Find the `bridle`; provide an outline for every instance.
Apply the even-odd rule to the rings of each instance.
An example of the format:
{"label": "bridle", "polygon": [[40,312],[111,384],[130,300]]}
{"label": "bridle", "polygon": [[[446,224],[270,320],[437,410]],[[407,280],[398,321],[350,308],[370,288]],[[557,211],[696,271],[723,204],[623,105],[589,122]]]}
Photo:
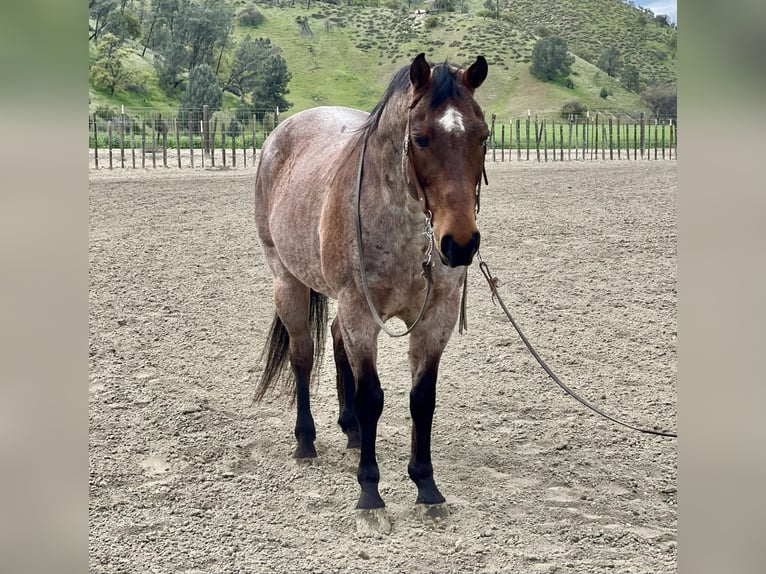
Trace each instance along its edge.
{"label": "bridle", "polygon": [[[369,133],[364,134],[358,170],[355,201],[356,217],[356,235],[359,260],[361,282],[366,301],[376,324],[390,337],[401,337],[410,333],[422,320],[431,295],[433,283],[432,271],[434,243],[432,219],[432,213],[429,208],[427,195],[420,182],[415,168],[411,140],[411,123],[412,111],[422,98],[417,97],[408,107],[406,128],[402,148],[402,168],[410,196],[419,203],[424,216],[424,234],[428,241],[425,257],[421,264],[423,269],[422,273],[426,282],[426,292],[417,318],[405,331],[398,333],[391,331],[386,325],[375,308],[369,289],[365,270],[361,220],[361,193],[364,173],[363,169]],[[461,301],[460,318],[460,333],[466,327],[465,308],[467,281],[467,270],[466,270]],[[475,215],[479,213],[481,181],[481,177],[477,184],[475,194]],[[482,155],[482,173],[484,179],[488,184],[484,162],[485,154]],[[484,146],[486,151],[486,140]]]}
{"label": "bridle", "polygon": [[[434,244],[432,216],[425,191],[420,183],[415,169],[411,145],[411,112],[420,100],[415,100],[409,107],[408,112],[407,125],[402,148],[402,165],[410,196],[418,201],[425,218],[425,228],[423,234],[427,236],[428,244],[422,267],[426,285],[426,293],[417,318],[404,332],[396,333],[387,328],[375,308],[369,291],[364,264],[364,253],[362,237],[360,204],[363,175],[363,167],[366,151],[368,134],[365,134],[361,150],[356,193],[356,235],[360,265],[360,273],[362,286],[368,306],[375,321],[382,330],[392,337],[401,337],[410,333],[422,321],[432,290],[433,280],[431,272]],[[564,391],[590,410],[615,423],[642,433],[668,437],[677,437],[677,433],[656,429],[649,429],[630,424],[608,414],[589,401],[585,399],[561,381],[536,351],[522,331],[503,302],[497,289],[497,279],[493,276],[478,250],[476,254],[480,269],[490,287],[493,304],[496,300],[530,352],[553,381]],[[467,327],[466,311],[467,289],[467,269],[466,267],[459,316],[459,331],[461,335]],[[485,150],[482,161],[482,176],[477,183],[475,195],[475,216],[479,214],[480,202],[481,179],[488,185],[485,163],[487,141],[483,142]]]}

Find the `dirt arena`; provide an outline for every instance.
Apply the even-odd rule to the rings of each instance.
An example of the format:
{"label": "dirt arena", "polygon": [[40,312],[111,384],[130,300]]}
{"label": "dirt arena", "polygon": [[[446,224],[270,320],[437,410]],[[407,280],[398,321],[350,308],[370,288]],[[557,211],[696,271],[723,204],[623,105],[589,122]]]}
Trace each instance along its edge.
{"label": "dirt arena", "polygon": [[[454,334],[441,363],[433,436],[434,475],[452,513],[445,521],[432,521],[415,512],[416,489],[407,476],[410,438],[406,341],[380,337],[379,369],[386,401],[377,436],[382,492],[394,528],[389,535],[358,535],[355,520],[357,452],[344,450],[346,440],[337,425],[337,404],[332,353],[327,352],[312,397],[319,458],[308,464],[292,460],[294,412],[286,397],[270,394],[261,404],[252,404],[260,354],[273,314],[270,273],[262,256],[252,220],[253,170],[90,170],[90,443],[90,573],[381,572],[562,572],[668,573],[676,571],[677,503],[677,440],[640,434],[604,421],[562,393],[530,356],[490,296],[475,263],[469,274],[468,334]],[[500,293],[534,345],[564,381],[611,413],[640,425],[676,430],[676,242],[677,162],[623,162],[488,163],[481,211],[482,255],[500,281]]]}

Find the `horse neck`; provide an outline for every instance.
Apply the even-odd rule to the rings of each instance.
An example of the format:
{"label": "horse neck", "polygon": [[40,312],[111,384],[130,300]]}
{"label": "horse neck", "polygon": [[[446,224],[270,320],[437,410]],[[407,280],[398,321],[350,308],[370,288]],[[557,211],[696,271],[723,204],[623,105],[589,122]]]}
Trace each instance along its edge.
{"label": "horse neck", "polygon": [[389,205],[404,209],[408,211],[419,210],[409,197],[402,165],[402,158],[404,138],[407,127],[406,120],[409,110],[406,99],[403,97],[391,102],[384,108],[376,129],[371,132],[367,141],[367,155],[372,161],[365,162],[365,181],[371,181],[375,183],[374,188],[386,196],[383,198]]}

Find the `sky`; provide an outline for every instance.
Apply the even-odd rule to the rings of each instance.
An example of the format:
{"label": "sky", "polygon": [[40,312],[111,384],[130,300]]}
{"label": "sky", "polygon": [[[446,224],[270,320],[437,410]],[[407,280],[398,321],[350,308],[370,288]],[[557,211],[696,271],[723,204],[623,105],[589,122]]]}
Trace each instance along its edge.
{"label": "sky", "polygon": [[672,22],[678,24],[677,15],[677,0],[634,0],[635,4],[652,10],[655,15],[664,14],[668,16]]}

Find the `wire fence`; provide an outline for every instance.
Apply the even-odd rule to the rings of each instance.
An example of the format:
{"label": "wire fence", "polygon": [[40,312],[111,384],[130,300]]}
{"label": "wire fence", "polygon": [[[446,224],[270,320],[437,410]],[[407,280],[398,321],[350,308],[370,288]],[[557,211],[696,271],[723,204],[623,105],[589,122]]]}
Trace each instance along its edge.
{"label": "wire fence", "polygon": [[[220,111],[213,113],[206,107],[194,110],[134,110],[89,115],[89,165],[90,169],[141,168],[166,168],[255,167],[258,153],[267,137],[279,123],[279,110],[257,110],[253,112]],[[490,136],[487,145],[487,161],[517,161],[652,160],[677,160],[678,128],[675,118],[647,118],[642,114],[635,116],[571,115],[566,119],[533,116],[530,111],[526,117],[501,121],[493,114],[489,120]]]}

